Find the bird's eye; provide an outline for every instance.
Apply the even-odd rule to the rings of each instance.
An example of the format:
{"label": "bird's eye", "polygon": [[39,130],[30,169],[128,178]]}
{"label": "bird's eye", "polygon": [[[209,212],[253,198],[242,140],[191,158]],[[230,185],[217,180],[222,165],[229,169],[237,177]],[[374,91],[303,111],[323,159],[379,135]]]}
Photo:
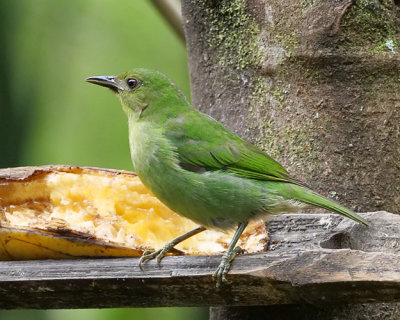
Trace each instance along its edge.
{"label": "bird's eye", "polygon": [[127,78],[127,85],[130,86],[128,87],[132,89],[134,88],[138,85],[138,81],[137,80],[133,78],[129,78],[128,80]]}

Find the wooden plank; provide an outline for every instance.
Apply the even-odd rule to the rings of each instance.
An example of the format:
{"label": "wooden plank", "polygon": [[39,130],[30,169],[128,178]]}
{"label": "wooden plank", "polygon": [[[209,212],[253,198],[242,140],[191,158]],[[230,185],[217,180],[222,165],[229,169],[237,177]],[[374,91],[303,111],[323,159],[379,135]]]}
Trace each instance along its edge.
{"label": "wooden plank", "polygon": [[400,217],[385,212],[362,214],[366,219],[372,222],[370,227],[365,227],[335,215],[284,215],[274,218],[269,224],[271,242],[269,252],[238,256],[229,275],[230,284],[217,291],[211,275],[219,264],[220,256],[186,256],[166,257],[158,267],[156,261],[151,261],[139,268],[137,258],[57,260],[0,262],[0,308],[87,308],[124,307],[177,306],[265,305],[310,303],[315,305],[348,302],[400,301],[400,257],[398,253],[400,246]]}

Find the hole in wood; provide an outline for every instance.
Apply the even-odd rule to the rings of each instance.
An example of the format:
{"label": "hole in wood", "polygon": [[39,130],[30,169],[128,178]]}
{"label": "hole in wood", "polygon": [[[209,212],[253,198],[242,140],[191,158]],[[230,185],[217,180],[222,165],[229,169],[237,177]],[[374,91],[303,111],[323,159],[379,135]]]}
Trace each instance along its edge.
{"label": "hole in wood", "polygon": [[327,240],[323,241],[320,243],[322,248],[329,249],[358,249],[353,247],[351,239],[348,233],[337,233],[333,235]]}

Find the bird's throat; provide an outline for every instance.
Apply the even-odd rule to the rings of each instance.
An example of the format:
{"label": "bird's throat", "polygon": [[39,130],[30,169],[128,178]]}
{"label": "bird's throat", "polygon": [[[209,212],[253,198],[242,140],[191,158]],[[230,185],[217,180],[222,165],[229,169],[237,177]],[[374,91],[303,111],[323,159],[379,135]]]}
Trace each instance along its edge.
{"label": "bird's throat", "polygon": [[142,180],[147,180],[147,176],[164,175],[175,171],[179,168],[178,161],[174,148],[170,145],[169,140],[163,135],[163,129],[149,122],[133,121],[133,119],[129,119],[129,140],[131,152],[131,156],[136,172]]}

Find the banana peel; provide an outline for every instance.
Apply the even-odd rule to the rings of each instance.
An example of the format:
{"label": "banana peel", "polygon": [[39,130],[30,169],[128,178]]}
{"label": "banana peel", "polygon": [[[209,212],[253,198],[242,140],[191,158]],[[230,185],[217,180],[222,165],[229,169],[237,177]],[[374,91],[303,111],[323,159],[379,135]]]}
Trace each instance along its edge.
{"label": "banana peel", "polygon": [[[173,212],[159,201],[141,182],[137,175],[131,172],[107,169],[71,166],[41,166],[0,169],[0,260],[61,259],[84,257],[137,257],[142,255],[145,250],[153,250],[161,247],[168,241],[196,227],[193,222]],[[233,234],[208,230],[179,244],[171,254],[219,254],[226,250]],[[259,252],[266,250],[267,240],[267,233],[264,222],[258,221],[250,225],[239,241],[239,245],[247,252]]]}

